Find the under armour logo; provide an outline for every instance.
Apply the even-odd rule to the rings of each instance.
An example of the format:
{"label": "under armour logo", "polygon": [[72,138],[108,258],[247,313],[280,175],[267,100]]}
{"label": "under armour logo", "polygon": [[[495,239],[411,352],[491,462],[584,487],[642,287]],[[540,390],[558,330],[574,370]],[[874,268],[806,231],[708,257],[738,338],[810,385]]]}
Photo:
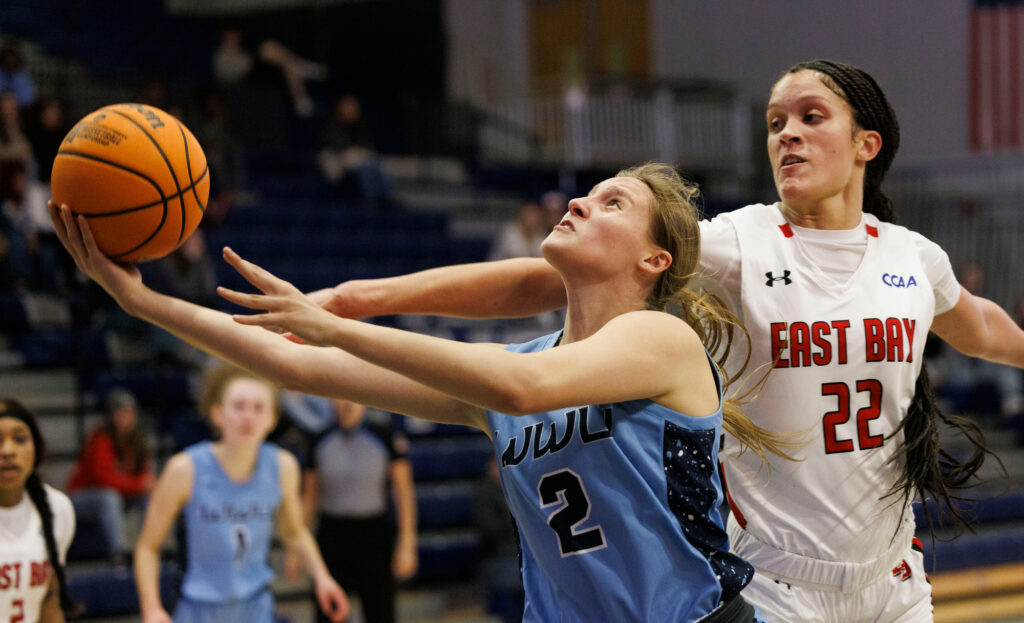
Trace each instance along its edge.
{"label": "under armour logo", "polygon": [[775,281],[783,281],[785,285],[790,285],[792,281],[789,276],[792,272],[788,269],[783,271],[783,275],[779,277],[774,277],[772,272],[770,271],[764,274],[767,278],[766,285],[769,287],[773,287]]}

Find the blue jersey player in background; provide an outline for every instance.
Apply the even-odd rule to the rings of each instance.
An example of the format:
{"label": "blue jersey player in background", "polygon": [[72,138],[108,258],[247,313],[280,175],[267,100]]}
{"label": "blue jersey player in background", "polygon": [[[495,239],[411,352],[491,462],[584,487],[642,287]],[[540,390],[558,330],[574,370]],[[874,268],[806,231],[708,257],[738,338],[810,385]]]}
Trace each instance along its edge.
{"label": "blue jersey player in background", "polygon": [[[543,243],[543,253],[564,280],[569,305],[563,330],[529,343],[506,347],[461,343],[339,318],[290,285],[225,249],[224,258],[263,293],[251,294],[219,290],[228,301],[266,313],[232,316],[155,292],[143,285],[136,269],[115,264],[99,252],[84,219],[73,217],[67,205],[51,212],[59,235],[80,268],[107,290],[126,311],[166,329],[210,353],[250,369],[285,387],[354,401],[426,419],[478,427],[493,439],[503,488],[519,530],[526,597],[524,620],[537,622],[650,621],[754,621],[760,618],[739,594],[754,574],[751,566],[728,552],[728,540],[717,508],[721,498],[716,447],[724,426],[755,453],[784,453],[788,443],[754,426],[723,393],[728,386],[708,353],[725,353],[731,340],[732,318],[719,305],[685,287],[695,270],[700,246],[695,190],[669,166],[649,164],[625,170],[569,204],[569,211]],[[288,331],[290,340],[260,327]]]}
{"label": "blue jersey player in background", "polygon": [[197,443],[170,458],[153,492],[135,552],[135,572],[143,623],[164,623],[172,620],[161,603],[159,592],[159,550],[179,512],[185,517],[186,571],[172,621],[176,623],[274,623],[274,601],[270,586],[274,574],[267,559],[275,526],[288,547],[299,554],[314,581],[318,603],[333,621],[344,621],[350,608],[345,594],[330,575],[300,512],[298,463],[290,453],[264,440],[276,423],[277,390],[265,380],[232,365],[212,368],[205,377],[201,407],[219,432],[218,441]]}

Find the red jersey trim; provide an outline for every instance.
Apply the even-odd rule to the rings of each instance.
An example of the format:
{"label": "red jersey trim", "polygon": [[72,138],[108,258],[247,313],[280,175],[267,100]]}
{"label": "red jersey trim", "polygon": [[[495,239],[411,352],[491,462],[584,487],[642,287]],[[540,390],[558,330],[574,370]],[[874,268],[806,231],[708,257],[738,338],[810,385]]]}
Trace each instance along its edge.
{"label": "red jersey trim", "polygon": [[[778,226],[781,231],[786,238],[790,238],[794,236],[794,232],[788,223],[785,223]],[[872,237],[878,237],[878,229],[875,227],[865,223],[865,228],[868,235]]]}

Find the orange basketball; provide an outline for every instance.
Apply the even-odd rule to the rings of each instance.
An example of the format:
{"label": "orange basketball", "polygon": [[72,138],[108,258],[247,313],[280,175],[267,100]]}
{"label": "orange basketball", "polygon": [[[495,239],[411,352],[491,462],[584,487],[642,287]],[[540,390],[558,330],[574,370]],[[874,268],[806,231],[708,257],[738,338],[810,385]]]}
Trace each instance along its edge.
{"label": "orange basketball", "polygon": [[160,258],[178,248],[199,224],[207,204],[210,182],[206,158],[198,142],[189,130],[172,115],[151,106],[130,103],[106,106],[87,115],[72,128],[63,141],[54,162],[51,180],[53,202],[58,205],[67,204],[75,214],[85,215],[100,249],[109,257],[120,262],[136,262]]}

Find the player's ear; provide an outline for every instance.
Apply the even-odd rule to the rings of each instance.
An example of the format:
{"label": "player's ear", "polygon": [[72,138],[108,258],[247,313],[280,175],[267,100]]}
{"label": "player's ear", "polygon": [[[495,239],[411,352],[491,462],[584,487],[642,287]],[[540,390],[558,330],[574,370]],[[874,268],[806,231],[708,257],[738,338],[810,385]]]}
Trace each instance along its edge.
{"label": "player's ear", "polygon": [[668,251],[657,247],[653,247],[651,253],[643,259],[640,265],[641,269],[652,274],[656,274],[664,271],[668,269],[672,262],[672,256]]}
{"label": "player's ear", "polygon": [[859,130],[857,139],[860,144],[858,151],[858,158],[865,161],[869,161],[875,158],[881,149],[882,145],[882,140],[879,132],[872,130]]}
{"label": "player's ear", "polygon": [[214,428],[220,430],[222,423],[222,419],[223,409],[220,404],[216,403],[210,406],[208,416],[210,423]]}

